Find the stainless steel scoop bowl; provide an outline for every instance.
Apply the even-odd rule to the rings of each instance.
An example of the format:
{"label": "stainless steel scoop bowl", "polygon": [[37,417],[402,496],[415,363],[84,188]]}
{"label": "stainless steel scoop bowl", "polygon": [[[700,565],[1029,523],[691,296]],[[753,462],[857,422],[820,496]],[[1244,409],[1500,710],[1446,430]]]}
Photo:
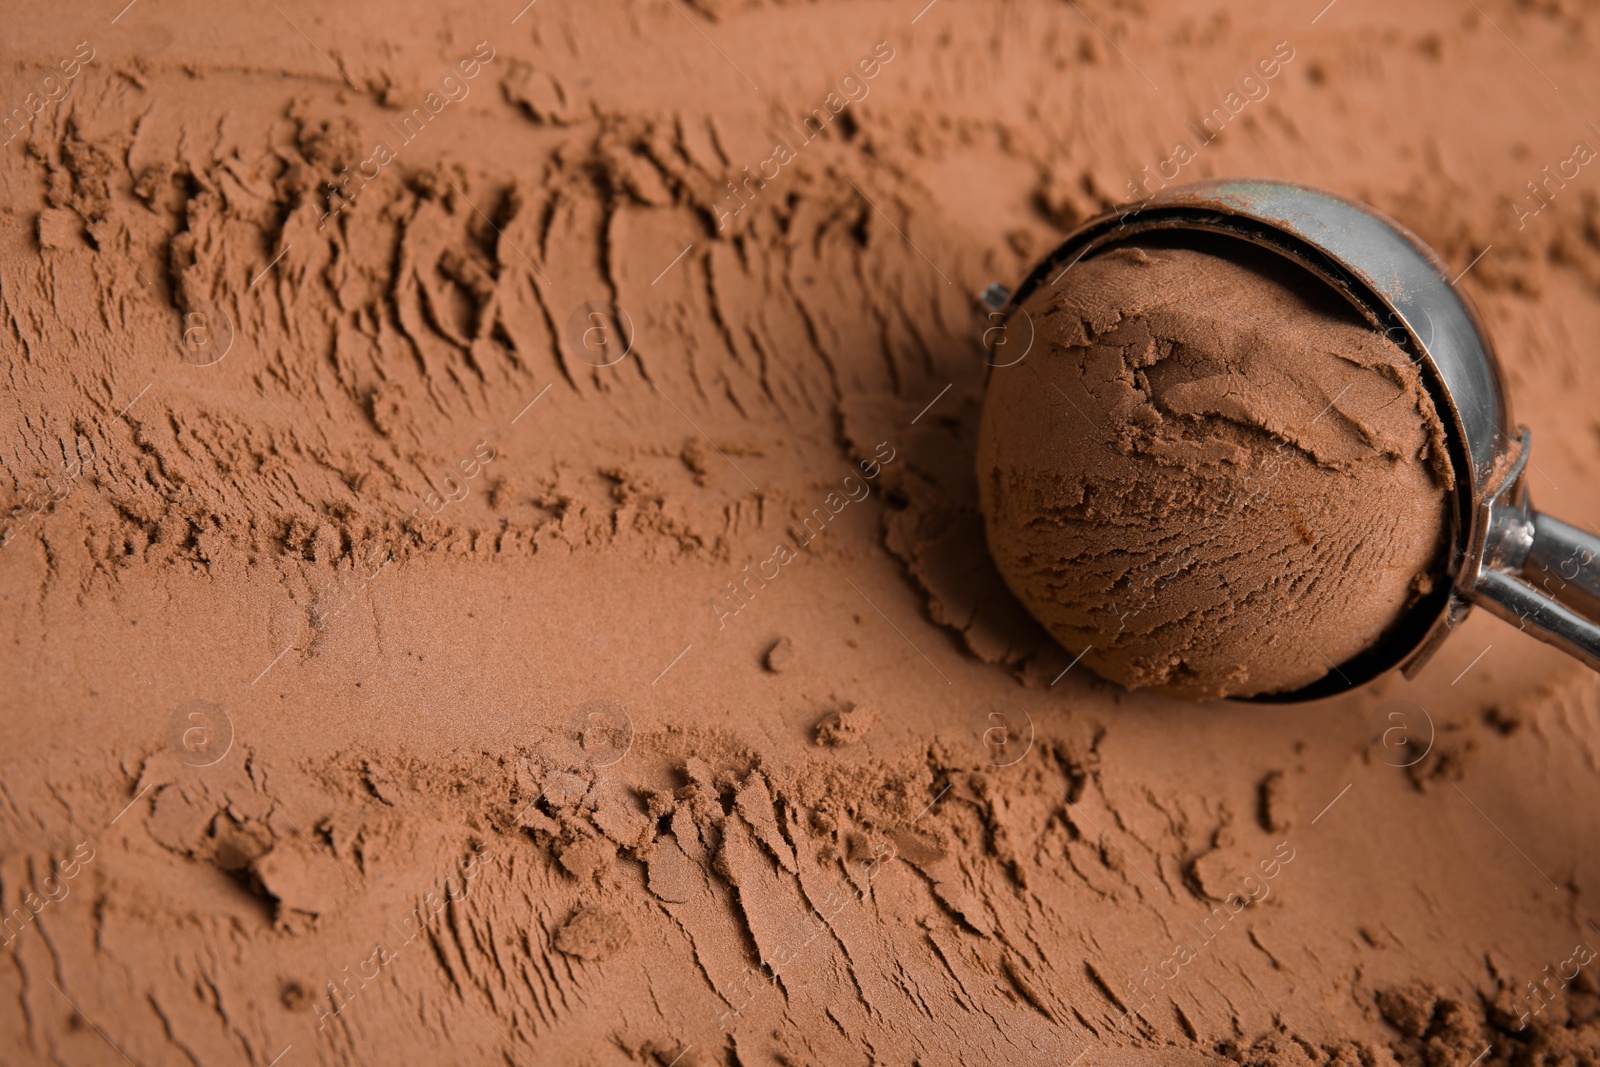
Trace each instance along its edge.
{"label": "stainless steel scoop bowl", "polygon": [[1292,701],[1316,698],[1355,687],[1396,666],[1412,676],[1477,604],[1600,671],[1600,538],[1532,509],[1524,476],[1532,439],[1526,427],[1513,427],[1491,341],[1471,303],[1458,291],[1438,256],[1400,225],[1368,208],[1309,188],[1279,182],[1228,180],[1169,187],[1150,199],[1091,220],[1030,271],[1014,293],[993,285],[983,298],[991,310],[1008,315],[1039,287],[1053,285],[1081,261],[1117,246],[1195,233],[1241,241],[1282,256],[1331,286],[1417,363],[1443,421],[1456,477],[1447,567],[1450,579],[1421,600],[1381,646],[1365,652],[1304,689],[1259,699]]}

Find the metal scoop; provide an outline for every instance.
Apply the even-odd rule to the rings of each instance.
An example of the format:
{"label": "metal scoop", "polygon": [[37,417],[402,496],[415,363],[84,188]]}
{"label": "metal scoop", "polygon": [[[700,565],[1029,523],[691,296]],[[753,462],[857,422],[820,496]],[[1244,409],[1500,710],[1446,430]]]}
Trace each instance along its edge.
{"label": "metal scoop", "polygon": [[1320,681],[1298,691],[1259,699],[1295,702],[1349,690],[1398,665],[1408,677],[1416,673],[1476,603],[1600,671],[1600,538],[1532,509],[1523,475],[1532,443],[1528,429],[1512,426],[1491,341],[1470,302],[1456,290],[1438,256],[1402,226],[1367,208],[1312,189],[1276,182],[1231,180],[1170,187],[1142,203],[1090,220],[1032,269],[1013,293],[992,285],[982,299],[991,310],[1009,316],[1037,287],[1054,284],[1077,263],[1120,245],[1195,233],[1244,242],[1283,256],[1335,289],[1416,363],[1443,421],[1456,477],[1447,565],[1450,578],[1418,603],[1384,643],[1333,669]]}

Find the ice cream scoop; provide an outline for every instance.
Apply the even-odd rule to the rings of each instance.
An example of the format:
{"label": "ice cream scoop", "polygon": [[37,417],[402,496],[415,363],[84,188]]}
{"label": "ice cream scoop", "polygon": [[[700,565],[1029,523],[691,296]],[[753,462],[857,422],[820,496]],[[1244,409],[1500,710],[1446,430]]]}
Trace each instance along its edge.
{"label": "ice cream scoop", "polygon": [[[1528,429],[1512,426],[1490,339],[1436,255],[1403,227],[1365,207],[1299,185],[1225,180],[1178,187],[1084,224],[1030,271],[1013,293],[996,284],[983,297],[1008,355],[991,359],[977,471],[991,552],[1012,590],[1065,647],[1111,679],[1194,697],[1316,698],[1360,685],[1395,667],[1414,674],[1477,603],[1600,671],[1600,538],[1532,509],[1522,475],[1532,441]],[[1238,264],[1238,276],[1185,261],[1194,255]],[[1284,296],[1258,284],[1281,280]]]}
{"label": "ice cream scoop", "polygon": [[1446,584],[1443,547],[1453,478],[1441,420],[1409,356],[1304,271],[1249,246],[1200,248],[1146,239],[1082,261],[1056,286],[1037,287],[1018,308],[1036,338],[1027,362],[991,379],[980,437],[980,484],[991,556],[1008,583],[1064,645],[1083,651],[1085,664],[1113,681],[1198,699],[1297,690],[1380,641],[1417,599]]}

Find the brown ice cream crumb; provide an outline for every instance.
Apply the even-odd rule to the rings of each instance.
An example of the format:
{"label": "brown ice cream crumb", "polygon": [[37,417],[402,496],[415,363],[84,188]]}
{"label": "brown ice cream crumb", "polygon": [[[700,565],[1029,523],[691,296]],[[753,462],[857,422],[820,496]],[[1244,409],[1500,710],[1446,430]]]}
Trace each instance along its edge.
{"label": "brown ice cream crumb", "polygon": [[1422,983],[1412,983],[1402,987],[1394,987],[1378,991],[1376,998],[1378,1006],[1385,1020],[1409,1037],[1420,1037],[1427,1031],[1437,1000],[1437,993]]}
{"label": "brown ice cream crumb", "polygon": [[1024,362],[995,372],[988,387],[977,460],[990,547],[1006,583],[1056,638],[1099,674],[1130,687],[1155,687],[1190,698],[1244,696],[1300,689],[1378,642],[1415,600],[1418,578],[1437,568],[1448,511],[1440,422],[1406,354],[1310,286],[1284,284],[1282,263],[1239,262],[1192,250],[1127,248],[1080,264],[1057,286],[1041,288],[1024,303],[1038,337]]}
{"label": "brown ice cream crumb", "polygon": [[879,717],[872,708],[853,703],[846,708],[829,713],[816,725],[815,738],[817,744],[832,747],[837,747],[855,743],[861,740]]}
{"label": "brown ice cream crumb", "polygon": [[604,960],[624,948],[631,941],[631,929],[622,915],[594,905],[584,905],[577,910],[555,934],[554,943],[559,950],[566,955],[589,960]]}
{"label": "brown ice cream crumb", "polygon": [[1291,804],[1289,780],[1283,771],[1275,770],[1264,777],[1259,786],[1259,821],[1263,830],[1272,833],[1284,833],[1291,828],[1290,808]]}
{"label": "brown ice cream crumb", "polygon": [[765,654],[763,662],[767,670],[773,673],[781,673],[793,666],[795,659],[795,653],[793,644],[790,638],[786,636],[780,638],[769,648]]}
{"label": "brown ice cream crumb", "polygon": [[49,209],[38,213],[37,234],[40,247],[44,249],[62,249],[71,247],[82,232],[81,221],[69,211],[57,209]]}

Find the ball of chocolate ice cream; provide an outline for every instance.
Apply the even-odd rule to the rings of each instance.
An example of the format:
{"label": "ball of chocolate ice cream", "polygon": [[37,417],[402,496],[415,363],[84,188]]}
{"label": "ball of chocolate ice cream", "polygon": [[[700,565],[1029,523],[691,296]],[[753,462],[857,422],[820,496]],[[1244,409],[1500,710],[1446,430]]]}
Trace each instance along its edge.
{"label": "ball of chocolate ice cream", "polygon": [[1288,692],[1307,686],[1380,641],[1442,573],[1451,476],[1439,418],[1407,354],[1286,261],[1173,248],[1119,248],[1075,265],[1054,285],[1040,286],[1020,308],[1033,320],[1034,345],[1021,362],[991,372],[980,431],[978,477],[991,554],[1010,588],[1065,648],[1106,679],[1197,699]]}

